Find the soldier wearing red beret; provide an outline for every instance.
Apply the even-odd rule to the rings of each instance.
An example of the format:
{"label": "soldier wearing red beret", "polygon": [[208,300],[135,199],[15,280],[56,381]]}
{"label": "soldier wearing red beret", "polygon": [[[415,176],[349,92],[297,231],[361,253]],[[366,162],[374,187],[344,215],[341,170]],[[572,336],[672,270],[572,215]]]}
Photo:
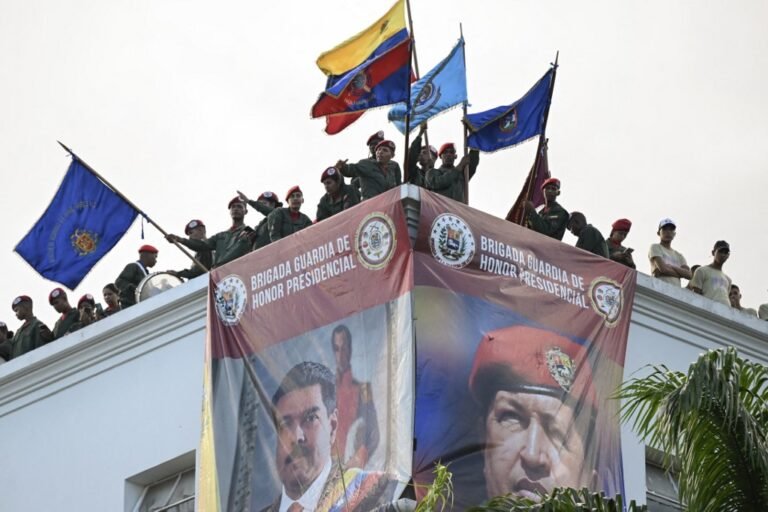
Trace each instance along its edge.
{"label": "soldier wearing red beret", "polygon": [[422,145],[422,138],[426,132],[426,124],[422,124],[419,132],[409,148],[407,181],[415,185],[422,187],[426,187],[426,175],[429,170],[433,168],[438,155],[437,151],[433,146]]}
{"label": "soldier wearing red beret", "polygon": [[190,238],[184,238],[171,234],[167,235],[166,239],[170,242],[177,242],[195,251],[214,250],[213,269],[242,256],[251,251],[255,231],[244,223],[244,218],[247,213],[247,205],[238,195],[229,201],[228,206],[229,213],[232,220],[232,225],[228,230],[217,233],[204,240],[197,240]]}
{"label": "soldier wearing red beret", "polygon": [[300,208],[304,201],[303,194],[299,186],[293,186],[288,191],[286,195],[286,201],[289,207],[277,208],[267,218],[269,236],[271,242],[275,242],[311,225],[312,221],[308,216],[300,212]]}
{"label": "soldier wearing red beret", "polygon": [[270,242],[268,227],[268,217],[274,210],[283,206],[283,203],[279,201],[277,194],[271,191],[262,192],[259,196],[256,201],[250,199],[242,192],[238,190],[238,194],[240,198],[259,212],[265,216],[255,228],[255,236],[253,244],[253,250],[256,250],[269,244]]}
{"label": "soldier wearing red beret", "polygon": [[335,166],[345,177],[358,178],[360,183],[362,200],[368,199],[388,190],[399,186],[402,182],[402,177],[399,165],[392,159],[395,152],[395,143],[388,140],[381,140],[376,146],[375,150],[376,160],[364,159],[354,164],[348,164],[346,160],[338,160]]}
{"label": "soldier wearing red beret", "polygon": [[441,158],[442,164],[439,168],[434,168],[429,170],[426,175],[425,184],[427,189],[435,192],[460,202],[466,202],[466,192],[464,188],[464,170],[465,166],[469,166],[468,175],[470,180],[474,175],[479,163],[479,152],[476,150],[470,150],[469,154],[461,159],[458,165],[454,165],[457,155],[456,149],[454,144],[449,142],[442,145],[437,155]]}
{"label": "soldier wearing red beret", "polygon": [[154,247],[150,245],[144,245],[139,248],[139,260],[128,264],[123,270],[117,278],[115,282],[120,291],[120,302],[123,309],[131,306],[136,303],[135,290],[141,282],[149,273],[148,269],[152,267],[156,264],[158,255],[158,250]]}
{"label": "soldier wearing red beret", "polygon": [[612,229],[607,243],[610,259],[624,265],[634,269],[636,268],[632,255],[633,249],[623,246],[622,243],[626,238],[631,228],[632,224],[630,220],[626,219],[618,219],[612,225]]}
{"label": "soldier wearing red beret", "polygon": [[545,180],[541,187],[543,191],[545,200],[545,206],[538,213],[530,200],[525,202],[525,210],[527,214],[528,227],[535,231],[555,239],[562,241],[569,219],[569,214],[556,200],[560,193],[560,181],[555,178],[550,178]]}
{"label": "soldier wearing red beret", "polygon": [[320,221],[330,217],[342,211],[350,208],[360,202],[359,193],[351,186],[346,184],[339,171],[334,167],[329,167],[322,172],[321,179],[326,192],[321,198],[317,207],[316,220]]}
{"label": "soldier wearing red beret", "polygon": [[55,311],[61,315],[55,323],[53,330],[53,335],[54,339],[58,339],[66,334],[74,323],[78,321],[79,315],[77,310],[71,306],[68,300],[66,292],[61,288],[58,287],[51,291],[48,298],[49,304],[53,307]]}
{"label": "soldier wearing red beret", "polygon": [[87,326],[95,322],[99,319],[96,314],[96,304],[94,296],[90,294],[84,294],[79,300],[77,309],[79,318],[77,322],[71,326],[68,332],[74,332]]}
{"label": "soldier wearing red beret", "polygon": [[556,487],[593,488],[596,484],[595,457],[587,453],[587,438],[592,429],[596,404],[596,396],[585,348],[576,342],[549,331],[520,325],[489,332],[481,341],[475,356],[469,380],[469,387],[473,397],[483,409],[485,434],[484,473],[488,497],[512,493],[537,500],[536,493],[549,493]]}
{"label": "soldier wearing red beret", "polygon": [[11,341],[11,358],[16,358],[49,342],[53,339],[53,334],[48,327],[34,316],[33,311],[33,301],[29,296],[23,295],[15,298],[12,303],[12,309],[18,319],[24,322],[21,327],[18,328]]}
{"label": "soldier wearing red beret", "polygon": [[[201,220],[193,219],[186,224],[185,229],[185,233],[190,240],[206,241],[206,226]],[[192,279],[205,273],[205,272],[200,266],[193,262],[189,268],[181,271],[169,271],[169,273],[177,277],[187,279]],[[206,249],[197,251],[194,257],[198,261],[207,269],[211,268],[213,264],[213,251],[207,248]]]}

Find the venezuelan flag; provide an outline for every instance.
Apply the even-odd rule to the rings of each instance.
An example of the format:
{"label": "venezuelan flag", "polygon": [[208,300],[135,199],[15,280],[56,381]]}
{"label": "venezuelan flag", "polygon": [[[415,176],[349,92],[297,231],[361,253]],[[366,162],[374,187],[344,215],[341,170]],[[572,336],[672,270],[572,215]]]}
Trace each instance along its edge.
{"label": "venezuelan flag", "polygon": [[369,27],[332,49],[321,54],[316,62],[321,71],[327,75],[341,75],[363,63],[375,52],[380,45],[402,30],[406,29],[405,14],[405,0],[398,0],[382,17]]}

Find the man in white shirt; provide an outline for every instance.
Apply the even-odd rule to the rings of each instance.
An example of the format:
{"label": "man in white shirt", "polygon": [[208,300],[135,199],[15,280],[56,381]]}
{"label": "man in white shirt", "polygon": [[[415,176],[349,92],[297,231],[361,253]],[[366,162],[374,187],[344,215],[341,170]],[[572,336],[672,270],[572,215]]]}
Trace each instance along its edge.
{"label": "man in white shirt", "polygon": [[676,224],[671,218],[665,218],[660,221],[657,233],[660,238],[660,243],[651,245],[648,256],[651,264],[651,272],[654,277],[677,286],[681,286],[680,278],[691,279],[692,275],[684,256],[677,251],[671,248],[671,243],[676,234]]}
{"label": "man in white shirt", "polygon": [[724,263],[728,260],[730,253],[729,244],[725,241],[716,241],[712,252],[713,258],[713,262],[697,269],[690,283],[690,287],[694,292],[726,305],[731,306],[729,295],[732,280],[722,270]]}

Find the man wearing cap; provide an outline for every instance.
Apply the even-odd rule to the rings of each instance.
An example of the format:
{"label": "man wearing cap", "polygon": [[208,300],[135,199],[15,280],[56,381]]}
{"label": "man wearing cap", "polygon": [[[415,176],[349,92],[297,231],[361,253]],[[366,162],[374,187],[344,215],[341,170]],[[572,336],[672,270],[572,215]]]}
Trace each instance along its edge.
{"label": "man wearing cap", "polygon": [[699,267],[693,275],[690,284],[691,289],[696,293],[700,294],[717,302],[730,306],[729,294],[732,281],[722,270],[724,263],[728,260],[730,253],[729,244],[725,241],[716,241],[712,252],[713,258],[713,263]]}
{"label": "man wearing cap", "polygon": [[730,304],[733,308],[752,316],[757,317],[758,313],[755,309],[751,308],[744,308],[741,304],[742,295],[738,286],[734,284],[731,284],[729,292],[729,298]]}
{"label": "man wearing cap", "polygon": [[78,311],[69,304],[66,292],[61,288],[56,288],[49,293],[49,303],[60,316],[55,323],[53,330],[53,338],[57,339],[68,333],[71,326],[78,321],[79,315]]}
{"label": "man wearing cap", "polygon": [[283,203],[279,201],[277,196],[274,192],[266,191],[259,195],[256,201],[251,200],[242,192],[238,190],[238,196],[249,205],[265,216],[254,229],[252,249],[256,250],[269,244],[270,240],[267,220],[270,213],[276,209],[283,206]]}
{"label": "man wearing cap", "polygon": [[[201,220],[194,219],[188,222],[185,228],[185,233],[190,240],[198,240],[202,241],[206,240],[206,228],[204,224]],[[181,271],[168,271],[174,276],[186,279],[192,279],[206,273],[194,261],[189,268]],[[205,266],[206,269],[210,269],[213,263],[213,253],[211,249],[198,250],[195,255],[195,259]]]}
{"label": "man wearing cap", "polygon": [[16,297],[12,303],[12,309],[18,319],[24,322],[21,327],[18,328],[11,341],[11,358],[16,358],[49,342],[53,339],[53,334],[48,327],[34,316],[33,311],[33,301],[29,296],[24,295]]}
{"label": "man wearing cap", "polygon": [[120,302],[122,309],[129,307],[137,303],[135,295],[136,289],[143,279],[149,274],[148,269],[152,267],[156,264],[158,255],[158,250],[154,247],[150,245],[144,245],[139,248],[139,260],[128,264],[123,270],[117,278],[115,282],[120,291]]}
{"label": "man wearing cap", "polygon": [[250,252],[253,244],[254,230],[245,224],[244,218],[247,213],[246,203],[238,196],[231,199],[227,206],[233,224],[228,230],[217,233],[204,240],[196,240],[189,238],[183,238],[173,234],[166,235],[166,240],[172,243],[177,242],[195,251],[214,250],[212,269],[236,259]]}
{"label": "man wearing cap", "polygon": [[335,166],[345,177],[359,178],[360,182],[362,200],[368,199],[395,187],[399,186],[402,182],[401,170],[398,164],[392,160],[395,152],[395,143],[388,140],[383,140],[376,145],[375,153],[376,157],[375,161],[370,159],[361,160],[355,164],[348,164],[346,160],[339,160]]}
{"label": "man wearing cap", "polygon": [[78,321],[71,326],[68,332],[74,332],[87,326],[97,321],[98,320],[95,309],[96,307],[95,298],[90,294],[85,294],[78,300]]}
{"label": "man wearing cap", "polygon": [[430,145],[426,145],[422,146],[422,138],[426,131],[426,124],[422,124],[419,133],[414,140],[409,148],[407,182],[422,187],[426,187],[426,175],[429,170],[434,168],[434,164],[438,156],[437,149]]}
{"label": "man wearing cap", "polygon": [[597,441],[592,437],[594,429],[596,396],[586,349],[578,343],[549,331],[520,325],[489,332],[480,342],[474,360],[469,380],[469,388],[483,415],[484,439],[484,473],[488,497],[512,493],[539,501],[536,493],[547,493],[558,487],[589,488],[594,490],[597,484],[597,449],[591,445]]}
{"label": "man wearing cap", "polygon": [[339,171],[334,167],[329,167],[321,174],[321,180],[327,193],[321,197],[317,209],[316,220],[320,221],[330,217],[344,210],[351,208],[360,202],[359,193],[351,186],[346,184]]}
{"label": "man wearing cap", "polygon": [[608,258],[608,250],[606,242],[602,234],[595,227],[588,223],[583,213],[579,212],[574,212],[570,214],[569,222],[567,226],[573,235],[578,237],[576,247],[592,253],[600,257]]}
{"label": "man wearing cap", "polygon": [[632,224],[630,220],[626,219],[618,219],[612,225],[612,229],[607,244],[608,251],[610,259],[633,269],[637,268],[632,256],[633,248],[623,247],[622,243],[626,238],[631,228]]}
{"label": "man wearing cap", "polygon": [[671,248],[671,244],[676,234],[676,225],[672,219],[665,218],[660,221],[657,233],[660,238],[660,243],[651,245],[649,252],[649,259],[651,263],[651,272],[653,276],[676,286],[681,286],[680,278],[691,279],[692,274],[685,258],[682,254]]}
{"label": "man wearing cap", "polygon": [[569,214],[556,200],[560,193],[560,180],[553,178],[549,178],[543,182],[541,187],[545,198],[545,206],[537,213],[531,200],[525,202],[525,210],[527,214],[527,219],[528,227],[537,232],[555,239],[562,241],[569,219]]}
{"label": "man wearing cap", "polygon": [[268,229],[271,242],[275,242],[311,225],[312,221],[309,217],[299,211],[304,201],[303,194],[299,186],[293,186],[287,192],[286,197],[287,207],[279,208],[275,209],[268,217]]}
{"label": "man wearing cap", "polygon": [[464,180],[464,168],[469,164],[468,179],[474,177],[479,161],[479,152],[473,149],[465,156],[461,160],[458,165],[454,165],[457,155],[454,143],[449,142],[442,145],[438,153],[442,163],[439,168],[432,168],[426,173],[425,186],[429,190],[460,202],[466,202],[466,194]]}

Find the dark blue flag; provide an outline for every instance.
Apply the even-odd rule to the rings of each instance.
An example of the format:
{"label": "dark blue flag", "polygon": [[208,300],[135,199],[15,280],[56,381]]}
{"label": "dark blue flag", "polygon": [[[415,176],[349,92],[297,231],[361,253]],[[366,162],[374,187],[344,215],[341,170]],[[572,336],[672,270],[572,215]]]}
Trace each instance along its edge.
{"label": "dark blue flag", "polygon": [[15,248],[16,252],[44,277],[73,289],[79,284],[97,262],[112,249],[130,227],[137,215],[137,211],[86,169],[80,161],[74,158],[60,187],[44,214]]}
{"label": "dark blue flag", "polygon": [[546,108],[551,98],[550,93],[550,88],[554,73],[553,67],[520,99],[511,105],[502,106],[483,112],[467,115],[465,122],[470,132],[467,145],[471,148],[486,152],[491,152],[521,143],[542,133]]}

